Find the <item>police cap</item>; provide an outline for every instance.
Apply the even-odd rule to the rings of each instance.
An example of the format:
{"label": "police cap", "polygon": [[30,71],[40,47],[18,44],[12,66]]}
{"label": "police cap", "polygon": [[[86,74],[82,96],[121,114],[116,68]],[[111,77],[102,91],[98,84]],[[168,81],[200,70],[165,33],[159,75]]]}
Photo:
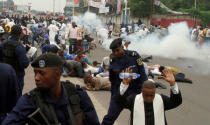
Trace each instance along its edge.
{"label": "police cap", "polygon": [[119,48],[121,45],[122,47],[122,38],[118,38],[114,40],[113,41],[110,46],[110,49],[113,50]]}
{"label": "police cap", "polygon": [[53,67],[62,68],[63,66],[62,60],[61,57],[58,56],[58,55],[51,53],[46,53],[48,54],[43,54],[36,58],[31,64],[32,67],[35,68],[42,68]]}

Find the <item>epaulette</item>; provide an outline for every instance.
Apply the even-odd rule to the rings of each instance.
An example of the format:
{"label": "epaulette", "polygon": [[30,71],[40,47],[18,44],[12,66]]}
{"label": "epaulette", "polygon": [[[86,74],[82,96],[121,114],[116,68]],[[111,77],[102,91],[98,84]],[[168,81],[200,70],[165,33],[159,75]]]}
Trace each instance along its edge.
{"label": "epaulette", "polygon": [[138,55],[137,52],[133,51],[132,53],[131,51],[129,55],[134,57]]}

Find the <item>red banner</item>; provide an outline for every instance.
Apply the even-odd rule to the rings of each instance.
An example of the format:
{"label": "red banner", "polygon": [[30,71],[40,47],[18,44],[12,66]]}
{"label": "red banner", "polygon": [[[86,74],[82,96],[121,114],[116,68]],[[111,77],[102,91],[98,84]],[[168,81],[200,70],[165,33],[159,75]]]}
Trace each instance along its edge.
{"label": "red banner", "polygon": [[117,7],[117,13],[118,15],[121,11],[121,0],[118,0]]}
{"label": "red banner", "polygon": [[74,0],[75,5],[76,4],[79,4],[79,0]]}

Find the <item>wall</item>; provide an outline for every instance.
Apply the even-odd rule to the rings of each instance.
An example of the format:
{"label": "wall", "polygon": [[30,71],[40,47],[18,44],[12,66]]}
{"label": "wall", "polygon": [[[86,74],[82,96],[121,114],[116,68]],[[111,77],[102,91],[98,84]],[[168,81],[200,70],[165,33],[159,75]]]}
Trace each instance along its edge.
{"label": "wall", "polygon": [[[185,21],[187,22],[189,27],[193,27],[194,26],[199,25],[201,24],[201,20],[199,18],[195,18],[189,15],[162,15],[156,14],[154,15],[153,15],[149,18],[141,18],[142,23],[143,23],[148,26],[153,23],[155,25],[161,25],[165,27],[167,27],[171,24],[169,23],[175,23]],[[99,15],[99,16],[103,22],[104,23],[108,23],[111,19],[111,22],[119,25],[120,23],[121,25],[122,20],[122,16],[120,15],[115,16],[113,15],[106,15],[102,14],[104,15]],[[138,19],[140,18],[130,18],[130,24],[132,21],[137,22],[138,22]],[[210,24],[209,25],[210,27]]]}
{"label": "wall", "polygon": [[200,19],[189,15],[152,15],[150,19],[150,23],[154,25],[160,25],[166,27],[167,27],[172,23],[183,22],[183,21],[187,22],[187,23],[189,27],[193,27],[201,24],[202,23]]}

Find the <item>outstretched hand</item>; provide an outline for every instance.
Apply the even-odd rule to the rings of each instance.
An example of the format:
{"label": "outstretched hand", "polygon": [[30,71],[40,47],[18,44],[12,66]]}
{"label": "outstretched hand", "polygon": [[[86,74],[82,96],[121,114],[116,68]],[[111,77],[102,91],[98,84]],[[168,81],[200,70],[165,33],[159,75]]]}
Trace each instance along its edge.
{"label": "outstretched hand", "polygon": [[[122,82],[124,82],[122,83],[126,85],[130,84],[131,80],[132,82],[132,76],[128,78],[124,78]],[[125,73],[132,73],[132,69],[128,68],[127,67],[125,71],[122,72]]]}
{"label": "outstretched hand", "polygon": [[169,82],[171,86],[174,86],[175,82],[175,79],[173,73],[167,69],[164,69],[162,73],[162,74],[163,75],[158,78],[163,79],[168,82]]}

